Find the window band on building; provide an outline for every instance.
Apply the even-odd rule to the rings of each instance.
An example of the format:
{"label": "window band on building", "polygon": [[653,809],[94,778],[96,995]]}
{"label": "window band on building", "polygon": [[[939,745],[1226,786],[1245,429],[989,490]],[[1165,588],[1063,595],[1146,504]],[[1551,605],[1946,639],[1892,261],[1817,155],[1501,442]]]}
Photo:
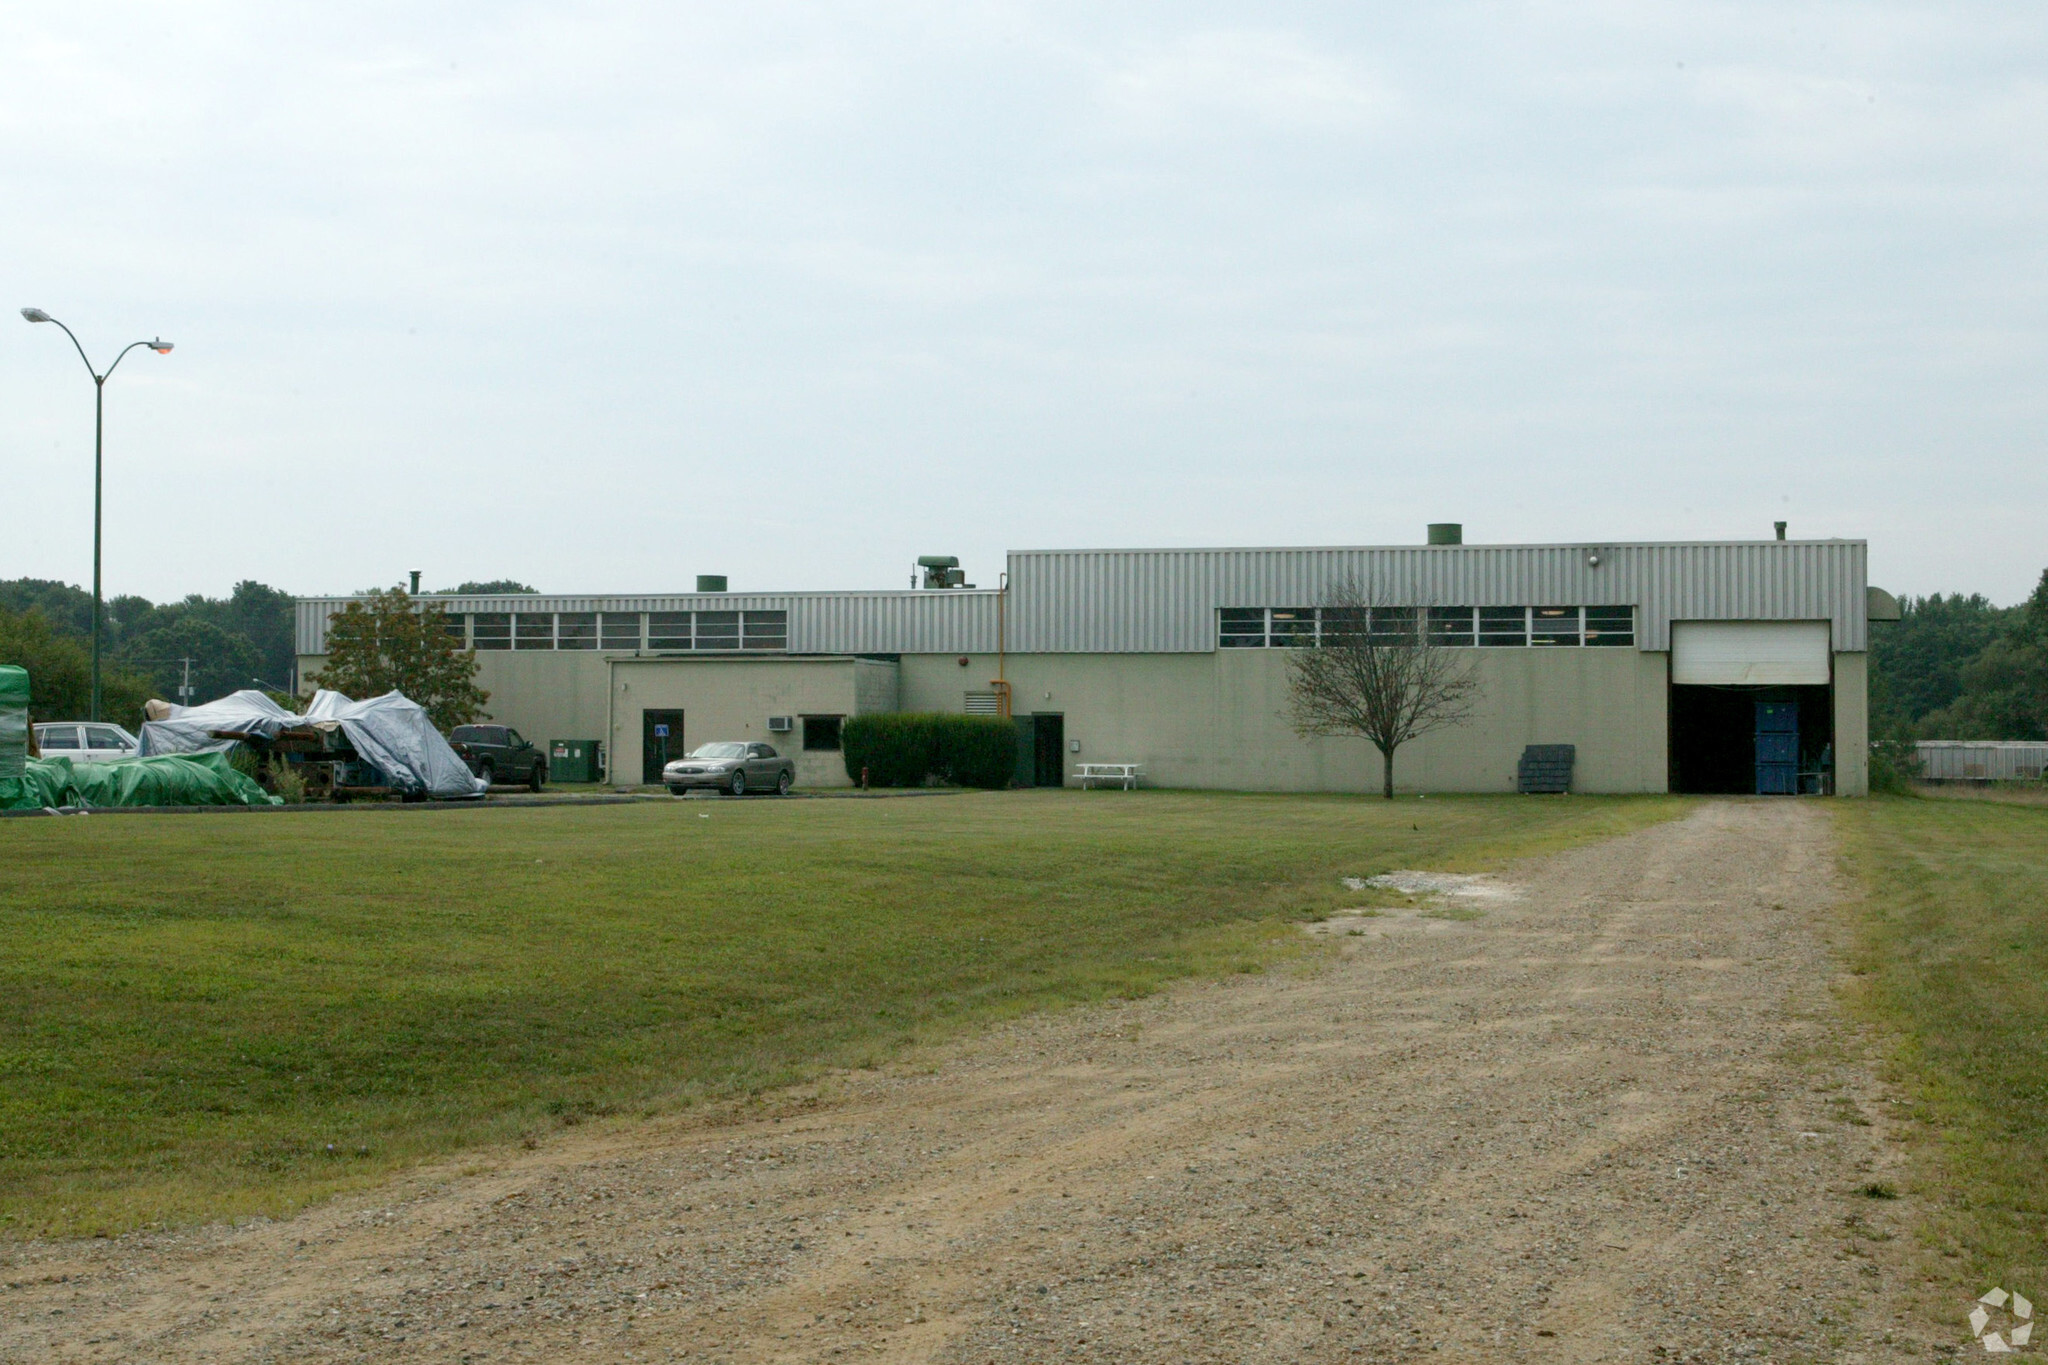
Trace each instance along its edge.
{"label": "window band on building", "polygon": [[780,610],[750,610],[746,611],[641,613],[594,612],[445,614],[444,629],[458,643],[477,650],[603,650],[611,653],[733,651],[788,651],[787,612]]}
{"label": "window band on building", "polygon": [[1429,644],[1450,647],[1603,647],[1635,645],[1634,608],[1630,606],[1427,607],[1319,608],[1311,607],[1222,608],[1218,615],[1218,646],[1223,649],[1311,647],[1328,641],[1363,636],[1369,643],[1390,645],[1416,641],[1426,633]]}

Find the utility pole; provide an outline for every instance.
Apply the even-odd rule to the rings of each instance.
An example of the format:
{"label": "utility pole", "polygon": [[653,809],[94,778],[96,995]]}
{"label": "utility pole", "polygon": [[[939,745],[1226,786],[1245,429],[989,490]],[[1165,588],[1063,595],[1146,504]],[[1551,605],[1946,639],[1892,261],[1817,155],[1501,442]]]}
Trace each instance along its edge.
{"label": "utility pole", "polygon": [[179,690],[181,698],[181,705],[190,706],[192,702],[192,690],[190,676],[193,660],[189,656],[180,660],[183,667],[182,681]]}

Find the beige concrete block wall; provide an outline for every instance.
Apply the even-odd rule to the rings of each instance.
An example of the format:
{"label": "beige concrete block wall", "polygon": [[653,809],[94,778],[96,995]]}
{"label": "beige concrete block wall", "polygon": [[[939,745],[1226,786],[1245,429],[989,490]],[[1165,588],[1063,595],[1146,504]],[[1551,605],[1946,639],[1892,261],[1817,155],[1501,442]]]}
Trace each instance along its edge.
{"label": "beige concrete block wall", "polygon": [[[1370,791],[1380,784],[1379,752],[1363,739],[1300,739],[1287,722],[1287,656],[1280,650],[1226,650],[1207,655],[1011,655],[1006,663],[1016,712],[1061,712],[1068,741],[1080,740],[1081,752],[1067,754],[1069,775],[1079,761],[1139,762],[1157,785],[1262,790]],[[1577,791],[1660,792],[1667,789],[1667,655],[1630,650],[1473,650],[1484,693],[1470,724],[1404,744],[1396,758],[1396,789],[1408,791],[1510,791],[1523,745],[1534,742],[1578,745]],[[961,711],[968,691],[985,691],[996,670],[994,656],[974,656],[963,669],[955,656],[903,656],[903,709]]]}
{"label": "beige concrete block wall", "polygon": [[[954,655],[905,655],[900,663],[847,659],[617,659],[592,652],[480,652],[479,683],[492,692],[491,715],[535,741],[604,737],[617,781],[638,782],[641,772],[641,709],[682,708],[688,746],[719,738],[764,739],[796,757],[804,786],[844,786],[847,780],[839,753],[804,753],[800,728],[787,736],[766,732],[770,714],[862,714],[894,709],[960,712],[967,692],[986,692],[997,671],[994,655],[971,656],[963,669]],[[1228,650],[1205,655],[1011,655],[1006,663],[1017,712],[1061,712],[1066,738],[1082,743],[1067,763],[1138,761],[1157,785],[1255,790],[1371,791],[1379,785],[1379,754],[1363,739],[1300,740],[1286,723],[1286,653],[1278,650]],[[1512,791],[1516,760],[1529,742],[1578,745],[1575,789],[1586,792],[1662,792],[1668,783],[1668,655],[1627,649],[1473,650],[1485,694],[1471,724],[1413,741],[1396,755],[1396,788],[1405,791]],[[1835,655],[1835,729],[1839,794],[1867,793],[1867,655]],[[301,676],[310,678],[324,659],[301,658]]]}
{"label": "beige concrete block wall", "polygon": [[[650,709],[681,709],[686,713],[680,748],[672,735],[670,754],[718,740],[763,740],[796,760],[798,785],[816,788],[849,785],[839,751],[803,751],[801,715],[857,715],[859,661],[851,659],[708,659],[618,660],[613,669],[614,726],[611,738],[614,781],[638,784],[642,774],[642,711]],[[771,714],[796,717],[796,728],[788,734],[769,733],[766,722]]]}
{"label": "beige concrete block wall", "polygon": [[[492,694],[486,708],[492,721],[509,725],[538,745],[562,739],[604,739],[614,781],[638,783],[642,773],[641,709],[681,709],[686,712],[683,743],[691,747],[718,739],[758,739],[797,759],[799,783],[809,786],[846,786],[844,767],[836,751],[805,753],[800,720],[789,734],[771,734],[766,727],[770,715],[851,714],[894,707],[896,666],[889,662],[775,657],[653,659],[612,656],[592,651],[478,651],[478,684]],[[300,658],[301,677],[311,679],[326,660],[320,655]],[[861,706],[862,700],[886,702],[886,707]]]}
{"label": "beige concrete block wall", "polygon": [[1836,794],[1844,796],[1867,796],[1869,788],[1869,722],[1867,653],[1836,653],[1833,662],[1834,684],[1834,724],[1836,763]]}

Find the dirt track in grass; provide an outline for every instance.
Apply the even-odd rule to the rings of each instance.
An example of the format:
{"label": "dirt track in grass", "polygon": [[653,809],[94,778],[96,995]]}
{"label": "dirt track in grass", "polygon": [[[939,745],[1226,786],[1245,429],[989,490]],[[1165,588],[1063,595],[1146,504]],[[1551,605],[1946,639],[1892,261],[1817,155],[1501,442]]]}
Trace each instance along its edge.
{"label": "dirt track in grass", "polygon": [[1835,852],[1824,807],[1733,800],[1605,844],[1501,870],[1482,896],[1316,926],[1337,952],[1328,965],[1184,986],[1145,1002],[1024,1020],[893,1071],[854,1074],[729,1115],[575,1128],[536,1147],[449,1164],[284,1222],[80,1243],[15,1245],[0,1253],[0,1358],[28,1361],[885,1361],[1926,1360],[1931,1343],[1893,1315],[1907,1202],[1868,1197],[1865,1186],[1893,1183],[1881,1104],[1832,1001]]}

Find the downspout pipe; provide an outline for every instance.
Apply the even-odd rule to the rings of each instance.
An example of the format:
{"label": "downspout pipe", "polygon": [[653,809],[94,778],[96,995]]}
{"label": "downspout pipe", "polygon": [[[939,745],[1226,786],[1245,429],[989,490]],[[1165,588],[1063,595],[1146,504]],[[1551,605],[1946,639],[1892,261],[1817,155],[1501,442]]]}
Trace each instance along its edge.
{"label": "downspout pipe", "polygon": [[607,657],[607,729],[605,742],[606,782],[616,787],[616,697],[617,693],[616,658]]}
{"label": "downspout pipe", "polygon": [[999,577],[998,614],[998,678],[993,682],[999,699],[1000,715],[1007,717],[1012,714],[1010,688],[1006,678],[1006,609],[1008,585],[1008,574],[1006,569]]}

